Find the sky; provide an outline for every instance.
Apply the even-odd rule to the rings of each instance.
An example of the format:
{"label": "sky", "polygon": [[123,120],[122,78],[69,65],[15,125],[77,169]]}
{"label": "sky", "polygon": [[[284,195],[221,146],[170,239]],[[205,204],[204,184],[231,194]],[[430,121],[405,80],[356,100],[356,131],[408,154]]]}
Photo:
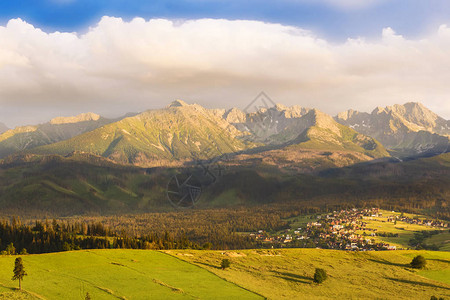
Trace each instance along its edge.
{"label": "sky", "polygon": [[304,0],[250,1],[175,0],[171,1],[67,0],[1,0],[0,5],[0,121],[11,127],[45,122],[56,116],[68,116],[90,111],[109,117],[167,106],[171,101],[178,99],[212,108],[245,108],[262,90],[278,103],[317,108],[332,115],[350,108],[369,112],[376,107],[415,101],[422,103],[446,119],[450,117],[450,0]]}

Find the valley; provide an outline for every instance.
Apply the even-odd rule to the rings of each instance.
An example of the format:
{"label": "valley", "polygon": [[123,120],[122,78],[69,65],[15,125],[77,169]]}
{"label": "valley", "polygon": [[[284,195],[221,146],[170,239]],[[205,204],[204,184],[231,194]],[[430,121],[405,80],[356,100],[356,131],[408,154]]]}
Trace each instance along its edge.
{"label": "valley", "polygon": [[[0,267],[0,299],[77,299],[87,291],[95,299],[187,298],[217,299],[217,293],[225,298],[254,299],[295,299],[298,294],[319,299],[333,299],[337,297],[386,298],[394,294],[400,299],[428,299],[432,296],[449,297],[449,238],[450,152],[440,149],[448,144],[448,133],[443,120],[417,103],[376,110],[370,116],[349,111],[334,118],[315,109],[277,105],[248,113],[235,108],[229,110],[211,109],[177,100],[165,108],[127,115],[116,120],[90,114],[54,119],[45,124],[8,130],[0,135],[0,252]],[[8,277],[10,265],[19,252],[29,270],[24,292],[14,291]],[[419,253],[428,260],[427,268],[416,271],[408,263]],[[313,283],[314,268],[324,268],[330,277],[324,284]],[[224,258],[232,265],[224,270],[219,267]],[[366,123],[380,131],[364,131]],[[94,269],[106,276],[96,276]]]}

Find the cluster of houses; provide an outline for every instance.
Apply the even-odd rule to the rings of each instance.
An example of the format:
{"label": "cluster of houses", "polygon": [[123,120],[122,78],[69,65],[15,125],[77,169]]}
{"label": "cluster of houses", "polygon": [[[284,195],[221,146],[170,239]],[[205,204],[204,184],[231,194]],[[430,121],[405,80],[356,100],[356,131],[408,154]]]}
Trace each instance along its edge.
{"label": "cluster of houses", "polygon": [[[261,230],[255,233],[251,233],[250,236],[263,245],[270,244],[274,247],[299,247],[350,250],[358,251],[379,250],[397,250],[396,246],[383,242],[375,240],[374,236],[389,236],[394,237],[399,235],[379,231],[375,228],[371,228],[367,227],[367,221],[374,218],[378,218],[383,216],[381,212],[376,208],[370,209],[356,209],[336,211],[330,214],[314,217],[315,219],[308,223],[302,228],[288,229],[281,233],[273,234]],[[387,216],[388,222],[395,222],[395,219],[404,222],[424,222],[422,223],[410,223],[413,224],[421,224],[438,227],[445,227],[449,226],[443,222],[430,220],[409,219],[402,216]]]}

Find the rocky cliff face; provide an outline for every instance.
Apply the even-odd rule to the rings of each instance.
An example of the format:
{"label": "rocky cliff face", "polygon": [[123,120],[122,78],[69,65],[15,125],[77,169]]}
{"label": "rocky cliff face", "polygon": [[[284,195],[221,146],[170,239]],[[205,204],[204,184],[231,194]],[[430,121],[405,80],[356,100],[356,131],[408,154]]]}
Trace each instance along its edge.
{"label": "rocky cliff face", "polygon": [[374,137],[378,140],[386,147],[394,151],[404,155],[412,155],[428,153],[440,153],[445,152],[448,148],[450,132],[450,121],[444,119],[428,109],[419,103],[410,102],[403,105],[396,105],[384,107],[377,107],[370,114],[351,110],[338,114],[335,118],[339,123],[350,127],[361,133]]}

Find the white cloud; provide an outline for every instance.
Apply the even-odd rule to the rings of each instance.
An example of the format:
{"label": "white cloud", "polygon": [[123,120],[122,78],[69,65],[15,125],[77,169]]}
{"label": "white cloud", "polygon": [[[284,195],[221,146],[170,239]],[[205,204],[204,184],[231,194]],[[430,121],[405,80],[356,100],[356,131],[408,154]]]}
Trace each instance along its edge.
{"label": "white cloud", "polygon": [[369,111],[376,106],[411,101],[421,101],[445,117],[450,117],[450,55],[450,28],[443,25],[434,33],[423,39],[411,40],[396,33],[390,28],[384,28],[378,40],[350,39],[344,43],[334,44],[319,38],[311,32],[294,27],[253,21],[235,21],[204,19],[178,22],[162,19],[143,20],[139,17],[127,23],[120,18],[103,17],[99,23],[83,34],[54,32],[47,33],[19,19],[10,20],[6,26],[0,28],[0,121],[12,125],[42,121],[56,115],[92,111],[110,115],[165,106],[173,99],[180,98],[212,107],[245,107],[259,91],[264,90],[278,102],[314,107],[333,113],[350,108]]}

